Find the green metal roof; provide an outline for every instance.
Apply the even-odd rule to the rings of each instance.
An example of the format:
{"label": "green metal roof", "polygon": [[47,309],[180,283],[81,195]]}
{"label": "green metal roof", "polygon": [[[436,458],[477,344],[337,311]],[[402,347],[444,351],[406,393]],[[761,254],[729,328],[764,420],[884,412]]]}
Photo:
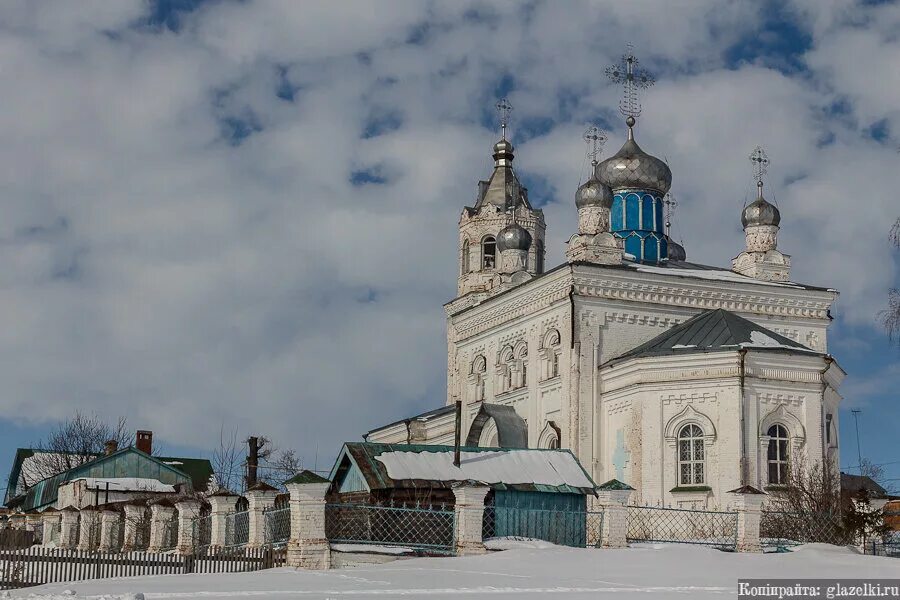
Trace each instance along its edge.
{"label": "green metal roof", "polygon": [[323,477],[309,470],[303,470],[291,478],[284,482],[285,485],[290,484],[322,483],[328,483],[330,480]]}
{"label": "green metal roof", "polygon": [[43,480],[28,489],[26,493],[10,500],[7,505],[19,507],[23,511],[40,509],[57,501],[59,487],[66,483],[83,477],[104,478],[129,477],[152,478],[169,485],[192,484],[190,476],[174,466],[166,464],[163,459],[151,456],[133,447],[129,447],[108,455],[104,455],[74,468]]}
{"label": "green metal roof", "polygon": [[733,350],[744,348],[755,350],[777,350],[820,354],[803,345],[722,308],[703,312],[696,316],[664,332],[647,342],[631,350],[608,362],[608,364],[626,359],[652,356]]}
{"label": "green metal roof", "polygon": [[[431,452],[438,453],[453,452],[455,447],[444,445],[400,444],[386,444],[366,442],[346,442],[333,467],[329,476],[334,485],[339,486],[349,467],[357,470],[370,490],[398,488],[449,488],[460,482],[434,479],[426,480],[395,480],[389,477],[385,465],[376,458],[386,452]],[[489,484],[492,489],[503,490],[535,491],[557,493],[593,494],[595,487],[590,477],[570,451],[566,449],[489,448],[464,446],[460,448],[461,452],[481,453],[488,452],[506,452],[515,451],[568,453],[591,483],[591,488],[579,488],[568,485],[550,485],[530,483],[493,483]]]}
{"label": "green metal roof", "polygon": [[210,461],[206,459],[175,457],[156,457],[161,461],[166,463],[190,477],[194,491],[202,492],[207,490],[210,479],[213,475],[213,469]]}

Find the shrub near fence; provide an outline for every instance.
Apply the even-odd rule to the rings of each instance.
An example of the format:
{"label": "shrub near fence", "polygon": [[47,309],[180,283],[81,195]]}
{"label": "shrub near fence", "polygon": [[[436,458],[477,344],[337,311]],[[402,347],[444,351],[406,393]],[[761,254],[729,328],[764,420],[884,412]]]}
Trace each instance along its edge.
{"label": "shrub near fence", "polygon": [[760,529],[760,541],[764,548],[773,549],[781,549],[806,543],[817,542],[838,545],[855,544],[854,536],[842,526],[840,514],[824,513],[800,513],[765,510],[761,512]]}
{"label": "shrub near fence", "polygon": [[407,547],[433,553],[454,553],[454,543],[455,514],[453,510],[442,510],[430,508],[408,508],[354,504],[330,504],[325,506],[325,526],[327,539],[332,542],[397,546]]}

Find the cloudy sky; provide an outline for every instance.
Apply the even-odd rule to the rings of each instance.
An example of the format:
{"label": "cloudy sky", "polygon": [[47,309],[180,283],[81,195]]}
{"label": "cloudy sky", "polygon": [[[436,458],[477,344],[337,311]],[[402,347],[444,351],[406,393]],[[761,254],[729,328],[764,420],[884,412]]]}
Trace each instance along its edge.
{"label": "cloudy sky", "polygon": [[343,439],[444,401],[445,340],[442,304],[455,293],[456,223],[462,206],[473,202],[476,182],[490,173],[490,147],[497,136],[492,104],[502,95],[511,99],[518,170],[548,221],[548,264],[562,261],[563,243],[575,229],[574,191],[584,174],[583,129],[595,122],[611,132],[606,156],[624,140],[617,95],[603,74],[629,41],[658,82],[643,99],[637,135],[643,147],[671,163],[678,206],[673,232],[694,261],[726,267],[743,246],[738,213],[753,189],[748,153],[761,143],[772,160],[767,191],[783,212],[780,248],[793,256],[794,280],[840,289],[829,346],[846,370],[843,466],[856,464],[856,439],[848,409],[860,407],[861,450],[900,481],[900,456],[895,441],[899,422],[900,350],[890,345],[876,323],[890,287],[898,285],[900,258],[887,241],[889,226],[900,212],[900,4],[857,0],[735,1],[329,2],[282,0],[9,0],[0,5],[0,397],[0,468],[4,473],[14,447],[29,444],[73,409],[127,417],[135,427],[150,428],[169,451],[195,452],[216,446],[222,426],[267,435],[326,467]]}

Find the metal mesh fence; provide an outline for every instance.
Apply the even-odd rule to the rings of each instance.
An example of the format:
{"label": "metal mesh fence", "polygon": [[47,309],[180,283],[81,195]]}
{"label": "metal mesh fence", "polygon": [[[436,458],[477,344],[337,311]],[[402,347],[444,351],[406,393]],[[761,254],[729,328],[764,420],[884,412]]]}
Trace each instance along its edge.
{"label": "metal mesh fence", "polygon": [[238,546],[247,545],[249,538],[249,513],[245,510],[227,515],[225,520],[226,526],[226,541],[225,546]]}
{"label": "metal mesh fence", "polygon": [[493,538],[522,538],[543,540],[559,545],[579,547],[600,547],[603,516],[601,511],[560,510],[486,506],[482,524],[482,537],[486,540]]}
{"label": "metal mesh fence", "polygon": [[325,517],[326,535],[331,542],[370,544],[393,546],[401,546],[441,553],[452,553],[454,549],[455,513],[451,510],[436,510],[428,508],[407,508],[351,504],[331,504],[326,506]]}
{"label": "metal mesh fence", "polygon": [[206,547],[210,545],[212,524],[212,516],[210,515],[196,517],[192,522],[192,536],[194,547]]}
{"label": "metal mesh fence", "polygon": [[288,507],[270,509],[264,513],[265,519],[265,529],[266,543],[278,547],[285,545],[290,537],[290,508]]}
{"label": "metal mesh fence", "polygon": [[764,548],[778,550],[784,550],[791,546],[813,542],[818,542],[839,545],[854,544],[854,536],[843,527],[840,514],[830,513],[802,513],[765,510],[761,512],[760,531],[760,541]]}
{"label": "metal mesh fence", "polygon": [[627,506],[627,541],[632,542],[668,542],[706,545],[729,550],[735,550],[737,535],[737,512],[705,511],[659,507],[637,506]]}

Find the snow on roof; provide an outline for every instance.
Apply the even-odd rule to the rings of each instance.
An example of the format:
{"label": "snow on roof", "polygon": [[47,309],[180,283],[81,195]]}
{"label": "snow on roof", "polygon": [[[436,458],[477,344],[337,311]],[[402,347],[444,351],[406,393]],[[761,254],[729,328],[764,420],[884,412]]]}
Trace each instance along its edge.
{"label": "snow on roof", "polygon": [[571,453],[558,451],[522,450],[507,450],[505,451],[461,452],[461,465],[457,468],[453,463],[453,452],[423,452],[391,451],[382,453],[375,458],[385,465],[389,477],[394,480],[417,479],[423,480],[464,481],[470,480],[488,484],[531,484],[553,486],[567,485],[572,487],[593,489],[594,485]]}
{"label": "snow on roof", "polygon": [[650,265],[636,264],[632,266],[639,272],[679,276],[718,281],[724,281],[740,283],[750,283],[782,287],[801,288],[806,287],[799,284],[791,282],[776,282],[764,281],[749,277],[729,270],[677,268]]}
{"label": "snow on roof", "polygon": [[72,481],[85,481],[88,489],[96,489],[105,490],[108,483],[110,491],[124,492],[142,492],[171,493],[175,491],[174,485],[165,484],[156,479],[127,477],[117,478],[103,478],[81,477]]}

